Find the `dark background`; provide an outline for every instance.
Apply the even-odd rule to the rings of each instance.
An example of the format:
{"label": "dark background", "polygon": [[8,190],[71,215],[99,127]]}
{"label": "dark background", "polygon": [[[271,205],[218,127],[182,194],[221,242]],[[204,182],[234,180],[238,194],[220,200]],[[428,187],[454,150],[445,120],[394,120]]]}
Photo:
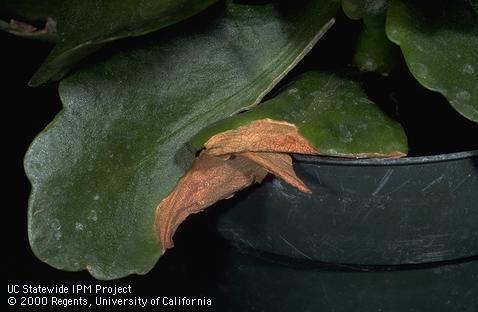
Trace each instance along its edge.
{"label": "dark background", "polygon": [[[31,141],[53,118],[62,107],[57,92],[57,82],[38,88],[28,88],[27,82],[51,49],[49,44],[21,39],[0,31],[2,114],[3,135],[7,142],[2,151],[8,160],[3,162],[8,175],[2,180],[6,186],[2,208],[4,212],[4,240],[6,244],[3,250],[4,263],[3,268],[8,284],[58,285],[87,284],[100,283],[85,272],[65,272],[55,269],[40,261],[32,253],[27,238],[27,209],[30,186],[23,169],[23,157]],[[408,72],[402,60],[398,69],[387,79],[373,74],[359,74],[369,95],[389,113],[402,123],[408,135],[411,156],[429,155],[478,149],[478,126],[456,113],[441,95],[427,90],[418,85]],[[144,276],[132,276],[116,281],[100,282],[104,284],[132,285],[134,295],[152,298],[165,295],[192,296],[213,296],[217,289],[228,285],[222,285],[223,268],[227,260],[227,245],[215,233],[213,219],[216,207],[205,213],[190,217],[180,228],[175,238],[175,248],[166,253],[151,272]],[[351,22],[341,15],[336,25],[306,58],[288,77],[293,76],[309,68],[318,68],[326,70],[347,69],[355,71],[350,61],[357,34],[361,26],[359,22]]]}

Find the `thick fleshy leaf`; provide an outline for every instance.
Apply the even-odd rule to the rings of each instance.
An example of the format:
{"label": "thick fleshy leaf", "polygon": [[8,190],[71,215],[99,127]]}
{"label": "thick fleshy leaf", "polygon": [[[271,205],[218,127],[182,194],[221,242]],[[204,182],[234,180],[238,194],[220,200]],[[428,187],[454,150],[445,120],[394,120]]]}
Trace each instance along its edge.
{"label": "thick fleshy leaf", "polygon": [[329,155],[351,157],[398,157],[405,156],[407,151],[407,142],[405,134],[400,125],[385,115],[374,103],[369,100],[356,82],[329,74],[317,72],[310,72],[301,76],[278,96],[242,114],[220,121],[198,134],[191,142],[197,148],[205,148],[187,173],[180,181],[175,188],[158,206],[156,214],[156,226],[161,245],[165,248],[171,248],[173,244],[172,238],[178,226],[188,215],[199,212],[220,200],[231,197],[234,193],[262,180],[268,172],[280,178],[303,192],[310,193],[310,189],[295,174],[289,154]]}
{"label": "thick fleshy leaf", "polygon": [[478,14],[478,0],[468,0],[468,1],[470,4],[473,10]]}
{"label": "thick fleshy leaf", "polygon": [[478,122],[478,16],[467,1],[435,1],[432,5],[422,2],[392,0],[389,5],[386,29],[388,37],[400,46],[408,67],[416,79],[427,88],[442,93],[459,113],[471,120]]}
{"label": "thick fleshy leaf", "polygon": [[354,56],[354,61],[357,67],[362,71],[372,71],[377,72],[383,75],[388,75],[395,66],[398,53],[396,46],[387,38],[385,31],[385,22],[379,24],[379,25],[368,23],[367,19],[364,19],[364,27],[358,38],[356,49]]}
{"label": "thick fleshy leaf", "polygon": [[387,37],[385,31],[385,18],[388,0],[342,0],[342,8],[345,14],[352,19],[363,19],[363,28],[359,36],[354,57],[354,61],[357,67],[362,71],[372,71],[377,72],[383,75],[388,75],[396,64],[397,48]]}
{"label": "thick fleshy leaf", "polygon": [[[309,72],[302,75],[274,98],[245,113],[220,121],[204,130],[194,138],[193,143],[197,148],[205,145],[208,150],[214,149],[210,142],[217,136],[228,131],[240,129],[245,126],[260,120],[284,122],[297,127],[299,133],[317,152],[311,151],[309,147],[303,150],[296,150],[297,153],[352,157],[369,157],[402,156],[406,155],[408,149],[406,135],[400,124],[389,117],[375,104],[369,99],[356,81],[326,73],[316,72]],[[270,151],[264,149],[268,141],[267,137],[273,137],[272,133],[263,137],[259,134],[254,138],[253,151]],[[277,143],[273,144],[274,151],[288,152],[292,142],[286,142],[279,147]],[[220,144],[222,149],[226,144],[224,140],[216,140]],[[231,153],[223,149],[221,153]],[[265,134],[269,131],[263,126]],[[252,136],[246,133],[246,138]],[[280,142],[273,138],[273,142]],[[241,141],[247,140],[240,137]]]}
{"label": "thick fleshy leaf", "polygon": [[155,235],[154,216],[156,205],[170,192],[189,167],[196,153],[185,145],[199,130],[210,124],[256,104],[311,48],[332,24],[339,5],[334,1],[315,0],[291,9],[283,9],[278,5],[246,5],[229,3],[213,16],[208,17],[208,25],[197,21],[186,27],[174,27],[162,32],[125,42],[134,45],[89,68],[82,70],[61,82],[59,90],[64,109],[47,129],[37,137],[28,151],[25,161],[26,171],[33,187],[29,207],[29,235],[32,248],[39,258],[55,267],[66,270],[81,270],[86,268],[97,278],[108,279],[149,271],[163,252]]}
{"label": "thick fleshy leaf", "polygon": [[58,80],[71,69],[74,64],[87,55],[97,50],[107,42],[125,37],[142,35],[175,23],[191,16],[203,10],[217,0],[124,0],[120,1],[108,0],[85,0],[79,1],[57,0],[7,0],[4,5],[14,13],[31,20],[51,18],[56,24],[58,36],[57,44],[32,78],[29,84],[36,86],[52,80]]}
{"label": "thick fleshy leaf", "polygon": [[3,8],[12,13],[20,18],[23,18],[30,21],[46,21],[48,17],[56,16],[60,14],[62,6],[68,1],[64,0],[40,0],[36,1],[30,0],[3,0],[1,4]]}
{"label": "thick fleshy leaf", "polygon": [[388,0],[342,0],[342,8],[344,12],[349,18],[354,19],[362,19],[368,17],[378,16],[385,13],[388,2]]}

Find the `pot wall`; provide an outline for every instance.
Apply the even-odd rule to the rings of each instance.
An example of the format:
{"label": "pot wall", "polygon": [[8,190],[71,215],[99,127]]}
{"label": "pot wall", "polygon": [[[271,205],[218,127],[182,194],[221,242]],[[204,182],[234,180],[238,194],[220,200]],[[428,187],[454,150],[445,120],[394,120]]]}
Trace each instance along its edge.
{"label": "pot wall", "polygon": [[226,273],[221,283],[216,298],[223,299],[219,304],[219,310],[228,311],[262,311],[287,312],[291,311],[312,312],[368,312],[372,311],[393,312],[413,311],[418,312],[476,312],[478,308],[478,261],[460,264],[413,270],[385,272],[344,272],[327,270],[298,268],[275,265],[250,256],[233,253],[226,268]]}
{"label": "pot wall", "polygon": [[334,263],[369,265],[392,265],[424,263],[456,259],[478,255],[478,151],[464,153],[392,160],[371,159],[367,160],[347,160],[319,157],[296,157],[295,168],[298,175],[312,189],[312,194],[304,194],[288,186],[280,179],[270,179],[265,183],[232,199],[223,202],[217,225],[220,234],[243,252],[249,251],[298,259]]}

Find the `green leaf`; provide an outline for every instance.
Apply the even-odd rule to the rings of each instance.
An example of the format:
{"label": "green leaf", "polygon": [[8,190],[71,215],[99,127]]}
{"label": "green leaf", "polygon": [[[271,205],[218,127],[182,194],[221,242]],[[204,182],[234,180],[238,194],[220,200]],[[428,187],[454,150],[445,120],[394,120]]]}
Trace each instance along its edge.
{"label": "green leaf", "polygon": [[377,16],[382,15],[385,13],[388,2],[388,0],[342,0],[342,8],[344,12],[349,18],[357,20],[363,18]]}
{"label": "green leaf", "polygon": [[387,37],[385,33],[385,18],[388,0],[342,0],[342,9],[347,16],[352,19],[363,19],[363,28],[359,36],[354,57],[354,62],[361,71],[374,71],[387,76],[396,65],[396,47]]}
{"label": "green leaf", "polygon": [[59,92],[64,108],[48,128],[34,140],[26,156],[25,167],[32,186],[29,208],[29,238],[34,253],[42,260],[59,269],[75,271],[87,268],[94,277],[102,279],[118,278],[133,273],[147,273],[163,252],[160,248],[154,230],[155,207],[173,188],[188,168],[195,154],[186,144],[203,127],[256,104],[301,59],[332,24],[339,6],[333,1],[316,0],[291,10],[283,10],[275,5],[251,5],[229,4],[215,16],[208,16],[208,25],[197,21],[192,24],[132,40],[132,46],[93,66],[80,71],[60,83]]}
{"label": "green leaf", "polygon": [[395,66],[398,53],[397,48],[387,37],[385,31],[385,23],[384,19],[381,23],[369,22],[372,18],[364,18],[364,27],[358,38],[356,49],[354,56],[354,62],[361,71],[372,71],[377,72],[383,75],[388,75]]}
{"label": "green leaf", "polygon": [[148,0],[144,1],[134,0],[85,0],[79,1],[57,0],[52,1],[48,0],[7,0],[6,7],[20,16],[33,20],[50,18],[56,22],[58,35],[58,41],[54,48],[30,81],[30,85],[37,86],[52,80],[59,80],[80,60],[103,46],[107,42],[130,36],[139,36],[160,29],[189,17],[205,9],[217,0]]}
{"label": "green leaf", "polygon": [[55,16],[61,14],[61,9],[64,4],[69,1],[63,0],[40,0],[36,1],[30,0],[3,0],[2,6],[8,11],[21,18],[31,21],[46,21],[48,17]]}
{"label": "green leaf", "polygon": [[270,119],[277,121],[285,121],[294,125],[298,128],[300,134],[323,155],[355,157],[398,155],[404,156],[407,152],[407,139],[404,131],[400,124],[389,117],[376,105],[368,98],[357,82],[352,80],[327,73],[315,72],[307,72],[299,77],[274,98],[245,113],[223,120],[202,131],[194,138],[193,143],[196,148],[202,147],[207,140],[214,135],[229,130],[233,130],[257,120]]}
{"label": "green leaf", "polygon": [[478,0],[468,0],[469,3],[472,8],[475,12],[476,13],[478,14]]}
{"label": "green leaf", "polygon": [[386,30],[388,37],[400,46],[408,67],[416,79],[427,88],[442,93],[459,113],[473,121],[478,122],[478,17],[466,1],[436,1],[431,5],[423,3],[419,5],[410,1],[392,0],[388,10]]}

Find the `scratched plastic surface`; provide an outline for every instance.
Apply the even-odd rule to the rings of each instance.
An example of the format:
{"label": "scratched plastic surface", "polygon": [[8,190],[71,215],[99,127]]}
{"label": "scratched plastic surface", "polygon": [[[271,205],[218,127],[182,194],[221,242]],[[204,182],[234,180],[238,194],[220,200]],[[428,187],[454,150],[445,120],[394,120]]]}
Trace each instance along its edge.
{"label": "scratched plastic surface", "polygon": [[478,255],[478,151],[453,154],[392,160],[347,160],[313,157],[297,157],[295,167],[298,174],[312,190],[312,195],[301,193],[278,179],[270,179],[262,185],[223,203],[217,221],[220,234],[243,252],[257,252],[274,256],[332,263],[369,265],[388,265],[415,264],[458,259]]}
{"label": "scratched plastic surface", "polygon": [[275,265],[247,256],[235,253],[230,255],[227,271],[222,280],[217,294],[219,310],[232,312],[239,311],[262,311],[287,312],[291,311],[312,312],[469,312],[478,312],[478,261],[416,270],[384,272],[351,272],[310,269],[305,270]]}

